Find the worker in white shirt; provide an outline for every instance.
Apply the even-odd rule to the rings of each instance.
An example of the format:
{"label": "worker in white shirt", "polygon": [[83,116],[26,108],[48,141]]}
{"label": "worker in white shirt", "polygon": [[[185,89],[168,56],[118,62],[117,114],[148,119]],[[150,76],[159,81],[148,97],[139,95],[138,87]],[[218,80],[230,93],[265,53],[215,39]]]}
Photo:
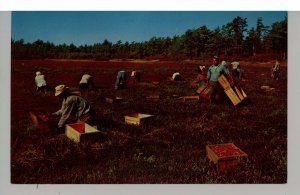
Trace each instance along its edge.
{"label": "worker in white shirt", "polygon": [[35,79],[36,89],[38,92],[42,92],[46,93],[49,89],[47,85],[47,82],[45,76],[39,71],[37,71],[36,74]]}
{"label": "worker in white shirt", "polygon": [[79,88],[83,90],[91,89],[95,88],[94,87],[93,77],[92,76],[88,74],[84,74],[81,79],[79,83]]}

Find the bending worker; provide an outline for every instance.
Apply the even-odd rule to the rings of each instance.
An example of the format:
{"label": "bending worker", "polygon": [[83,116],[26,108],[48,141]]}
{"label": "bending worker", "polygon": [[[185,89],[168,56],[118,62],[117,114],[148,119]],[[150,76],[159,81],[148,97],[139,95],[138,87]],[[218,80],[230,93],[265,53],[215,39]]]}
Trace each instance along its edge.
{"label": "bending worker", "polygon": [[[59,131],[63,130],[64,126],[67,122],[85,122],[91,125],[93,125],[95,121],[94,122],[95,115],[93,110],[90,104],[83,97],[76,95],[76,94],[69,91],[69,88],[64,85],[58,85],[55,89],[55,94],[58,98],[62,99],[62,104],[61,109],[56,112],[53,113],[53,115],[61,116],[57,126],[57,131]],[[75,121],[69,121],[71,120],[71,116],[75,117]]]}
{"label": "bending worker", "polygon": [[45,76],[39,71],[37,71],[36,74],[35,78],[36,88],[36,89],[39,93],[40,91],[45,93],[48,89],[48,88]]}

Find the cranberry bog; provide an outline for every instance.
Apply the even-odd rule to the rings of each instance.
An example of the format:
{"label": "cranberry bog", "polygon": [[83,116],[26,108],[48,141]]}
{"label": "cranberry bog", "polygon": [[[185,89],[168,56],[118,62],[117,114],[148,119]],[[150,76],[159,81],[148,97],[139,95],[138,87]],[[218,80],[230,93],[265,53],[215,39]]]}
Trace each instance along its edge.
{"label": "cranberry bog", "polygon": [[[285,61],[281,63],[281,77],[278,81],[271,78],[270,70],[274,62],[240,62],[245,71],[245,79],[239,83],[249,98],[248,103],[234,107],[228,98],[218,105],[211,105],[205,98],[198,101],[183,101],[179,98],[173,98],[174,94],[181,96],[191,96],[196,95],[196,89],[189,86],[196,78],[196,65],[206,65],[206,71],[210,62],[193,63],[189,62],[104,61],[37,60],[19,61],[13,60],[11,66],[11,182],[18,184],[146,184],[180,184],[235,183],[287,183],[287,66]],[[63,83],[76,91],[82,74],[89,73],[93,76],[96,89],[81,94],[95,107],[98,129],[106,135],[98,140],[76,143],[69,139],[63,134],[56,134],[51,132],[59,118],[49,118],[50,133],[43,132],[32,122],[28,114],[32,112],[43,116],[56,111],[62,106],[60,100],[51,93],[44,94],[36,92],[34,80],[35,72],[39,70],[45,75],[51,88]],[[206,146],[220,144],[232,142],[248,155],[247,159],[242,166],[237,165],[234,169],[220,171],[213,162],[208,159],[206,153]],[[141,70],[141,83],[132,84],[129,80],[128,88],[113,92],[117,70],[127,70],[129,79],[131,70]],[[154,116],[150,123],[146,123],[138,126],[124,124],[124,116],[132,113],[147,113]],[[180,72],[185,81],[174,82],[167,79],[175,72]],[[112,104],[106,102],[106,97],[122,97],[124,101]],[[160,98],[156,101],[149,101],[145,97],[158,93]],[[271,91],[262,90],[260,86],[269,86],[275,89]]]}

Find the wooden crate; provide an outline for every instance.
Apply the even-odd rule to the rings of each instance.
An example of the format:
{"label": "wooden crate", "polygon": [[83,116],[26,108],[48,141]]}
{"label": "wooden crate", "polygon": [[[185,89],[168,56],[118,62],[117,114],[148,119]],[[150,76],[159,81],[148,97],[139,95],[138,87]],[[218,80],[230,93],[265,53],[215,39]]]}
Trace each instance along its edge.
{"label": "wooden crate", "polygon": [[211,88],[211,86],[209,85],[207,86],[206,87],[200,94],[200,98],[201,97],[205,99],[210,100]]}
{"label": "wooden crate", "polygon": [[271,87],[269,86],[261,86],[261,89],[263,90],[267,90]]}
{"label": "wooden crate", "polygon": [[225,90],[226,95],[227,95],[233,104],[235,106],[241,102],[240,98],[238,96],[234,91],[232,88],[228,88],[230,89]]}
{"label": "wooden crate", "polygon": [[227,144],[207,145],[206,147],[207,157],[215,164],[216,164],[219,170],[225,170],[223,169],[233,168],[243,160],[247,158],[249,156],[248,155],[232,143],[225,143]]}
{"label": "wooden crate", "polygon": [[127,115],[125,117],[125,124],[127,124],[140,125],[144,123],[152,117],[153,117],[153,115],[147,114],[138,113],[135,113]]}
{"label": "wooden crate", "polygon": [[199,96],[198,95],[196,96],[183,96],[183,100],[185,101],[190,100],[199,100]]}
{"label": "wooden crate", "polygon": [[200,94],[203,90],[207,87],[205,83],[201,85],[201,87],[200,85],[196,91],[196,93]]}
{"label": "wooden crate", "polygon": [[160,95],[156,95],[154,94],[146,97],[147,100],[151,100],[156,101],[160,99]]}
{"label": "wooden crate", "polygon": [[230,84],[226,78],[222,73],[218,78],[218,81],[223,88],[225,90],[230,88],[231,87]]}
{"label": "wooden crate", "polygon": [[81,142],[82,140],[99,139],[101,135],[101,132],[95,128],[86,123],[75,123],[73,124],[67,124],[65,128],[65,135],[70,139],[76,142]]}
{"label": "wooden crate", "polygon": [[124,99],[120,97],[107,97],[106,100],[107,103],[111,103],[111,104],[115,103],[119,103],[124,101]]}
{"label": "wooden crate", "polygon": [[32,112],[29,112],[29,116],[33,122],[42,132],[46,133],[50,131],[49,125],[48,122],[48,118],[44,115],[37,115]]}
{"label": "wooden crate", "polygon": [[261,86],[261,89],[266,91],[269,92],[274,90],[276,88],[272,88],[269,86]]}

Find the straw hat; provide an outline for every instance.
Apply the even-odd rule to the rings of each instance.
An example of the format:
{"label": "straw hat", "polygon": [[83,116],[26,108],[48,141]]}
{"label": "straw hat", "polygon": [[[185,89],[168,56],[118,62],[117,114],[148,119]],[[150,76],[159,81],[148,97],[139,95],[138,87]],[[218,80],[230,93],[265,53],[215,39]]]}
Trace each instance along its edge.
{"label": "straw hat", "polygon": [[69,88],[64,85],[59,85],[55,87],[55,96],[57,96],[61,94],[63,92],[69,89]]}

